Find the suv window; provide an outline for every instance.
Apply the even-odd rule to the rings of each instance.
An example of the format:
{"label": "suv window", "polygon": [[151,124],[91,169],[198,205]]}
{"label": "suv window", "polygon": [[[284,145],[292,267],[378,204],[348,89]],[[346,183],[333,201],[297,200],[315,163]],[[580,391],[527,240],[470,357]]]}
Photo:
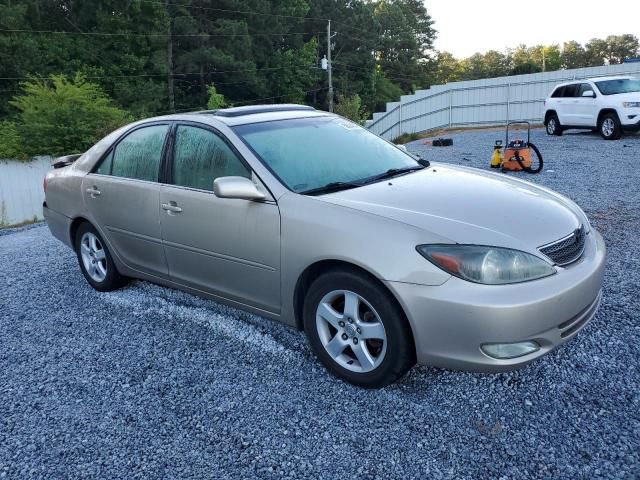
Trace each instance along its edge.
{"label": "suv window", "polygon": [[120,141],[115,148],[101,163],[96,172],[120,177],[151,181],[157,181],[163,147],[168,129],[168,125],[153,125],[134,130]]}
{"label": "suv window", "polygon": [[172,170],[172,183],[175,185],[211,191],[213,187],[213,183],[216,178],[227,176],[239,176],[251,178],[251,173],[248,169],[223,139],[216,134],[204,128],[183,125],[179,125],[176,130],[176,134]]}
{"label": "suv window", "polygon": [[557,89],[553,92],[552,97],[553,98],[563,97],[565,87],[563,86],[557,88],[555,88]]}
{"label": "suv window", "polygon": [[578,95],[578,90],[579,84],[572,84],[570,85],[566,85],[564,88],[563,97],[567,98],[568,97],[577,97]]}

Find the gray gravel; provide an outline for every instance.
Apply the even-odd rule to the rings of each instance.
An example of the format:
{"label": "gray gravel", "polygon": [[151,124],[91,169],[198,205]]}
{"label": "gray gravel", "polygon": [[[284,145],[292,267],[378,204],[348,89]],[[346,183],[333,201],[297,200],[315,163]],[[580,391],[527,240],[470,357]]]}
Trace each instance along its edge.
{"label": "gray gravel", "polygon": [[[570,196],[583,206],[608,243],[609,257],[603,304],[596,318],[575,340],[523,370],[501,375],[465,374],[423,367],[415,369],[400,383],[379,391],[364,391],[331,378],[313,358],[302,334],[275,323],[186,294],[142,282],[110,294],[95,293],[83,280],[72,252],[52,238],[45,226],[1,231],[0,243],[0,478],[71,477],[114,478],[444,478],[572,478],[640,478],[640,273],[637,268],[640,258],[640,137],[628,137],[618,142],[606,142],[589,133],[550,138],[535,130],[534,139],[545,155],[546,169],[541,175],[526,177]],[[487,168],[493,142],[502,133],[483,131],[454,134],[455,147],[439,148],[411,145],[429,159]]]}

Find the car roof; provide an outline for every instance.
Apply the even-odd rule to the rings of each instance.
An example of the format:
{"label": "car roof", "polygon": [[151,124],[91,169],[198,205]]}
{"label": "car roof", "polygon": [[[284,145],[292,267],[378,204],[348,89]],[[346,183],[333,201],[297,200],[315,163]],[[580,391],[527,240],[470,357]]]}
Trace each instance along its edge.
{"label": "car roof", "polygon": [[325,116],[330,115],[328,112],[317,110],[310,106],[293,104],[274,104],[270,105],[262,105],[235,107],[225,109],[196,111],[179,113],[146,119],[144,121],[167,120],[187,120],[213,124],[219,122],[232,126],[288,119]]}
{"label": "car roof", "polygon": [[614,80],[624,80],[631,79],[635,78],[627,75],[622,76],[610,76],[596,77],[580,79],[576,79],[557,84],[554,89],[562,86],[571,85],[579,83],[590,82],[594,82]]}

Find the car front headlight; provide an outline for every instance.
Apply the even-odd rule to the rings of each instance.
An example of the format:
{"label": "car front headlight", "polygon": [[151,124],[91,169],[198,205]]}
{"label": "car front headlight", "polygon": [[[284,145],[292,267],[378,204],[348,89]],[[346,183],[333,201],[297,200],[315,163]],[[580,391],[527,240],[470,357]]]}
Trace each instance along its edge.
{"label": "car front headlight", "polygon": [[524,282],[541,278],[554,274],[556,271],[551,264],[535,256],[525,252],[506,248],[486,246],[453,244],[449,245],[439,244],[437,245],[420,245],[416,247],[417,251],[433,264],[449,273],[462,279],[477,283],[492,285],[499,285]]}
{"label": "car front headlight", "polygon": [[623,102],[623,107],[626,108],[640,108],[640,102]]}

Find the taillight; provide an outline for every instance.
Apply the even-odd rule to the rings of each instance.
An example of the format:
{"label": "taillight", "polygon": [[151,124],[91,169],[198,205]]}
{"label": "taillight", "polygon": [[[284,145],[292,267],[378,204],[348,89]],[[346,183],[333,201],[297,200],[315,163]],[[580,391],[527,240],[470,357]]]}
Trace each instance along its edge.
{"label": "taillight", "polygon": [[43,180],[43,189],[46,194],[47,183],[47,180],[46,175]]}

